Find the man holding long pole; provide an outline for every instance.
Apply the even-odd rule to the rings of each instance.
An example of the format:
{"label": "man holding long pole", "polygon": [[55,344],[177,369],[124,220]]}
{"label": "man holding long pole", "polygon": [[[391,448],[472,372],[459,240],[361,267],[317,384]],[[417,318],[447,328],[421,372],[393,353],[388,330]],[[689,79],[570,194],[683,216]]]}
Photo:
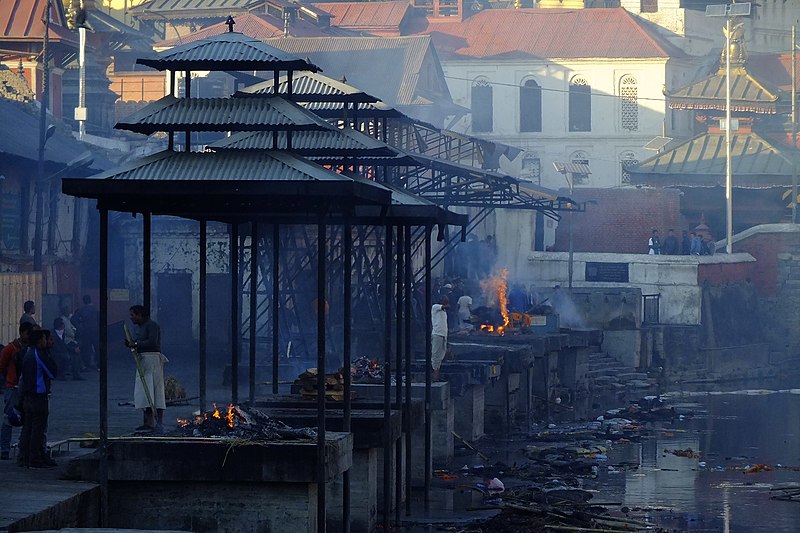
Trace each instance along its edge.
{"label": "man holding long pole", "polygon": [[137,326],[134,336],[125,339],[125,345],[135,351],[134,356],[137,367],[137,372],[134,385],[134,404],[136,409],[143,409],[143,424],[136,431],[152,431],[163,427],[163,416],[166,405],[165,400],[163,365],[167,360],[160,350],[160,328],[158,324],[149,318],[149,313],[143,305],[135,305],[130,308],[130,320]]}

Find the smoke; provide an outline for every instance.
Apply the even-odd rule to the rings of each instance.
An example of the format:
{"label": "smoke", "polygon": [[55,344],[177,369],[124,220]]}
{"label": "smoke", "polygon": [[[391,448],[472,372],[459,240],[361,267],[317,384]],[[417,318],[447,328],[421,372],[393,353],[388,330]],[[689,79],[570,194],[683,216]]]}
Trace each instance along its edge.
{"label": "smoke", "polygon": [[582,329],[586,327],[584,319],[580,312],[568,293],[564,291],[557,285],[551,297],[551,302],[555,313],[559,315],[560,326],[568,328]]}

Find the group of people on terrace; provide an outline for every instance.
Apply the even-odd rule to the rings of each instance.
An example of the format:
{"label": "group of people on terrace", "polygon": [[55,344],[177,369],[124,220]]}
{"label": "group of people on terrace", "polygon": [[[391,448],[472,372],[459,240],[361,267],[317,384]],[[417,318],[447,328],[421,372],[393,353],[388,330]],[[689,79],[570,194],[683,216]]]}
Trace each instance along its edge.
{"label": "group of people on terrace", "polygon": [[659,230],[653,228],[651,236],[648,241],[648,255],[714,255],[716,247],[713,239],[710,233],[702,233],[683,229],[681,239],[679,240],[673,229],[669,229],[666,236],[662,241]]}

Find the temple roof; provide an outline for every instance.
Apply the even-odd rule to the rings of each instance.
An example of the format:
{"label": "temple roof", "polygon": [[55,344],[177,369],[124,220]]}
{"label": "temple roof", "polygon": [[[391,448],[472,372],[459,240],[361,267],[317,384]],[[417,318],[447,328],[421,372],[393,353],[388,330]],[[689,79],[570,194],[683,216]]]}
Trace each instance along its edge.
{"label": "temple roof", "polygon": [[[776,114],[778,103],[782,95],[782,91],[771,84],[749,73],[745,67],[731,68],[731,111],[764,114]],[[676,90],[667,96],[669,107],[675,109],[712,110],[725,110],[726,86],[726,76],[724,68],[701,80]]]}
{"label": "temple roof", "polygon": [[[631,183],[638,184],[707,187],[724,185],[726,177],[726,152],[724,132],[708,132],[697,136],[679,145],[672,149],[643,161],[637,166],[626,169],[631,175]],[[744,188],[761,188],[788,184],[792,173],[792,157],[790,148],[773,144],[755,132],[734,132],[731,137],[732,170],[734,186]]]}

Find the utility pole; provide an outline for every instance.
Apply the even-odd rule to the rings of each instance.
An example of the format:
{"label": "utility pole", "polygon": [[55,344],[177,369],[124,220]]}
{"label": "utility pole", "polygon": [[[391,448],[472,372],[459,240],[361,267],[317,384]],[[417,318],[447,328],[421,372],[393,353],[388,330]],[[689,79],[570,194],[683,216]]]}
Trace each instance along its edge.
{"label": "utility pole", "polygon": [[37,171],[35,181],[36,209],[35,217],[33,270],[38,272],[42,271],[42,239],[43,227],[44,158],[45,145],[47,141],[47,109],[49,97],[49,36],[51,5],[51,0],[46,0],[44,18],[44,30],[43,47],[41,58],[43,68],[42,89],[40,107],[39,138]]}
{"label": "utility pole", "polygon": [[792,28],[791,32],[792,52],[791,76],[792,80],[791,99],[791,139],[792,149],[791,153],[792,159],[792,223],[797,225],[797,208],[798,186],[797,155],[796,150],[797,144],[796,140],[797,128],[797,115],[796,111],[797,93],[796,70],[796,50],[797,46],[796,39],[796,23]]}
{"label": "utility pole", "polygon": [[726,145],[726,249],[727,254],[732,254],[732,173],[731,167],[732,163],[731,150],[731,131],[732,127],[731,120],[731,71],[730,66],[731,60],[730,56],[731,50],[731,18],[727,15],[726,20],[726,120],[726,129],[725,133]]}

